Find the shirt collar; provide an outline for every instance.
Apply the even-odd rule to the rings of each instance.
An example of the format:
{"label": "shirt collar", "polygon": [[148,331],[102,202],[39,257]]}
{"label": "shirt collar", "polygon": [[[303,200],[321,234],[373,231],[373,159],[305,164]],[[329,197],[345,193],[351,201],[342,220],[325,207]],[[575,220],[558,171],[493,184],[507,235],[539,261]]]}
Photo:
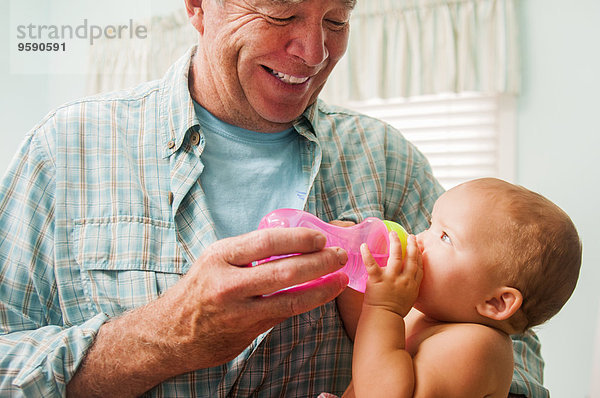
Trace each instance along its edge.
{"label": "shirt collar", "polygon": [[191,61],[196,51],[196,46],[193,46],[174,64],[168,70],[162,80],[160,87],[160,122],[163,139],[163,157],[168,157],[179,149],[189,129],[199,125],[199,121],[196,115],[192,99],[189,91],[188,80]]}
{"label": "shirt collar", "polygon": [[300,134],[312,141],[317,141],[317,137],[316,132],[318,131],[319,123],[319,106],[320,100],[317,100],[305,110],[301,116],[293,123],[294,127],[298,132]]}

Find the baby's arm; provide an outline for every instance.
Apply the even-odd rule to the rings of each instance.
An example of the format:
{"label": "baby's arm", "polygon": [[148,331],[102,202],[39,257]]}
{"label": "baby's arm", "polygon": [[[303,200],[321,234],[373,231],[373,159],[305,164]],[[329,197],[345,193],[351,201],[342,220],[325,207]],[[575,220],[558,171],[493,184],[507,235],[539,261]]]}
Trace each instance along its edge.
{"label": "baby's arm", "polygon": [[502,332],[483,325],[466,323],[456,324],[436,323],[418,345],[417,349],[412,348],[414,357],[406,351],[405,318],[417,297],[423,273],[421,255],[413,235],[408,238],[407,257],[403,267],[400,244],[396,236],[390,236],[391,252],[387,267],[379,268],[366,248],[360,248],[369,274],[363,306],[356,333],[353,361],[353,384],[343,397],[451,397],[478,396],[507,397],[512,375],[512,346],[509,337]]}
{"label": "baby's arm", "polygon": [[409,237],[407,247],[407,258],[403,265],[401,245],[396,233],[390,233],[390,256],[386,267],[380,269],[365,245],[361,246],[361,253],[369,275],[362,311],[358,324],[354,348],[353,365],[353,384],[355,395],[359,397],[396,396],[409,397],[413,395],[415,383],[413,361],[410,355],[405,349],[405,327],[404,318],[410,310],[417,296],[423,273],[420,254],[414,236]]}
{"label": "baby's arm", "polygon": [[341,317],[345,330],[349,338],[354,341],[358,322],[362,307],[364,294],[348,287],[337,297],[336,301],[337,307]]}

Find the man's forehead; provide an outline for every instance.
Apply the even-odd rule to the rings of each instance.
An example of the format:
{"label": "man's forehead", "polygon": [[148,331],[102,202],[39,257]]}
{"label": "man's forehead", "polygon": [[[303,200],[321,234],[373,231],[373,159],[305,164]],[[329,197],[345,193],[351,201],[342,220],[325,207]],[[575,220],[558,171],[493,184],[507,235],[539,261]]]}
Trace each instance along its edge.
{"label": "man's forehead", "polygon": [[[264,2],[268,3],[283,4],[299,4],[304,2],[307,0],[267,0]],[[334,0],[345,6],[353,9],[356,3],[356,0]]]}

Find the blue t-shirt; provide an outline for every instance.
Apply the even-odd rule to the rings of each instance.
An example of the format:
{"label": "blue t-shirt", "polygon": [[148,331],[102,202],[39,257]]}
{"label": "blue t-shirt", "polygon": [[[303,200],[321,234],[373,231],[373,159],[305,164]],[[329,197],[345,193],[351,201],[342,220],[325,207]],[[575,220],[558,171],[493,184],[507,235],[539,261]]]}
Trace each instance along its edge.
{"label": "blue t-shirt", "polygon": [[195,110],[200,122],[201,131],[205,137],[205,146],[201,156],[204,167],[200,179],[219,239],[245,233],[256,229],[261,218],[272,210],[285,207],[303,209],[309,182],[309,176],[302,173],[300,153],[300,144],[301,136],[292,128],[276,133],[261,133],[248,130],[228,124],[216,118],[199,104],[194,102]]}

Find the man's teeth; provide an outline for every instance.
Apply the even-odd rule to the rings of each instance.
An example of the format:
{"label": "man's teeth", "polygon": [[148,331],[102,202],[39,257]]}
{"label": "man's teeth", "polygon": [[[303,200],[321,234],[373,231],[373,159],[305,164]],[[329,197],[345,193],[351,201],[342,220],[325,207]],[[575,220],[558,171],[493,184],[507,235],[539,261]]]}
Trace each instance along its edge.
{"label": "man's teeth", "polygon": [[275,76],[279,78],[282,82],[289,84],[301,84],[305,82],[310,78],[308,77],[298,77],[290,75],[285,74],[277,71],[271,70],[271,73]]}

